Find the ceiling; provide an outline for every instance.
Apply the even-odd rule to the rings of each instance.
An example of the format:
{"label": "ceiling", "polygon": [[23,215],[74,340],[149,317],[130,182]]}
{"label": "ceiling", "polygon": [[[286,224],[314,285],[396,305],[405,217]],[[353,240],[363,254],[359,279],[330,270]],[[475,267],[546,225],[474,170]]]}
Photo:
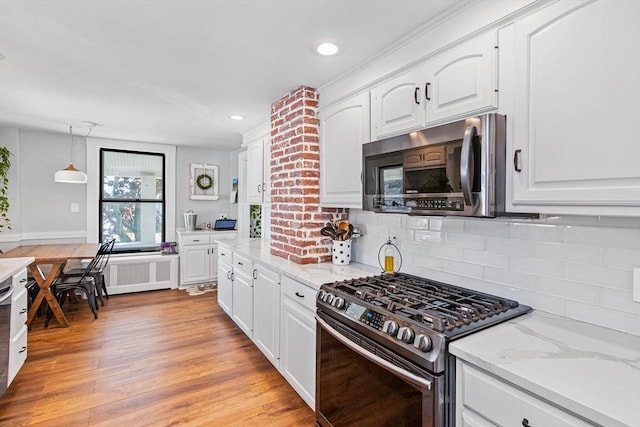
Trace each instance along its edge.
{"label": "ceiling", "polygon": [[[6,126],[63,133],[72,125],[76,134],[87,132],[86,121],[99,123],[90,134],[96,137],[226,149],[239,148],[242,133],[268,120],[270,104],[299,85],[318,87],[350,71],[389,48],[392,43],[460,0],[97,0],[0,0],[0,126]],[[313,52],[314,42],[327,39],[337,41],[343,50],[335,57],[322,57]],[[232,113],[246,116],[245,121],[233,121],[229,117]]]}

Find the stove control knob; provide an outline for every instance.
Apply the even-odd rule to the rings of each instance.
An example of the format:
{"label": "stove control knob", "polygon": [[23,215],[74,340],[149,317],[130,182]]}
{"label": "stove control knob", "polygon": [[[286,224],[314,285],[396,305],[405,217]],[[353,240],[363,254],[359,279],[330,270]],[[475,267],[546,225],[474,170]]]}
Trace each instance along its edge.
{"label": "stove control knob", "polygon": [[423,352],[428,352],[432,347],[432,343],[431,339],[427,336],[421,334],[416,337],[416,338],[413,345],[419,350]]}
{"label": "stove control knob", "polygon": [[322,300],[328,304],[332,304],[333,301],[335,297],[334,294],[330,293],[327,293]]}
{"label": "stove control knob", "polygon": [[344,299],[340,297],[336,297],[331,303],[332,306],[340,310],[341,309],[344,307],[345,303]]}
{"label": "stove control knob", "polygon": [[383,332],[384,332],[391,336],[396,336],[399,326],[397,322],[393,320],[388,320],[384,322],[383,327]]}
{"label": "stove control knob", "polygon": [[413,343],[415,334],[413,330],[409,327],[401,327],[399,330],[398,334],[398,338],[402,341],[406,343]]}
{"label": "stove control knob", "polygon": [[323,301],[326,294],[326,291],[322,290],[319,290],[317,295],[317,299],[322,301],[322,299]]}

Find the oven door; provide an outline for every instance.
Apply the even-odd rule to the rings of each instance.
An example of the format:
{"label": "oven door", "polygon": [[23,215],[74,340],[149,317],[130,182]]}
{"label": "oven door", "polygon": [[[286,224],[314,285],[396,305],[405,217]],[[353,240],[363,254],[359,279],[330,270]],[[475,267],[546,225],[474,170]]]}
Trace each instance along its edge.
{"label": "oven door", "polygon": [[316,424],[320,426],[401,426],[444,427],[444,413],[443,376],[434,376],[389,351],[350,328],[318,311],[317,318],[316,403]]}

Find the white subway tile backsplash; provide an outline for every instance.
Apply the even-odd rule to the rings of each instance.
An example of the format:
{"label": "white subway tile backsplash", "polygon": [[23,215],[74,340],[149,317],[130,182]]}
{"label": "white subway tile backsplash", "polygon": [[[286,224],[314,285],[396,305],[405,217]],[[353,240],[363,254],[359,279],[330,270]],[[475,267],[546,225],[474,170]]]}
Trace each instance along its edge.
{"label": "white subway tile backsplash", "polygon": [[534,249],[534,242],[526,240],[522,240],[503,238],[487,237],[485,240],[485,248],[490,251],[519,255],[529,255],[533,253]]}
{"label": "white subway tile backsplash", "polygon": [[547,276],[562,277],[563,271],[563,264],[557,261],[540,259],[520,256],[513,256],[509,255],[509,268],[512,270]]}
{"label": "white subway tile backsplash", "polygon": [[588,265],[572,263],[566,264],[566,279],[594,284],[606,288],[631,291],[632,287],[632,271],[610,269]]}
{"label": "white subway tile backsplash", "polygon": [[445,234],[445,243],[450,246],[453,246],[465,248],[472,248],[480,250],[485,248],[485,237],[473,235],[450,233],[449,232]]}
{"label": "white subway tile backsplash", "polygon": [[640,250],[640,229],[612,228],[582,227],[578,226],[567,226],[566,243],[573,243],[589,245],[594,245],[606,247],[624,248],[629,249]]}
{"label": "white subway tile backsplash", "polygon": [[635,334],[640,336],[640,303],[631,301],[632,267],[640,267],[640,220],[573,216],[544,216],[539,219],[482,219],[455,217],[412,217],[404,215],[375,214],[352,209],[352,221],[362,229],[366,236],[353,243],[353,259],[374,266],[379,266],[377,255],[380,247],[391,234],[398,237],[397,243],[404,257],[402,271],[435,280],[510,298],[538,309]]}
{"label": "white subway tile backsplash", "polygon": [[606,308],[620,310],[640,316],[640,303],[633,301],[632,292],[628,291],[621,291],[601,288],[599,291],[600,293],[600,305]]}
{"label": "white subway tile backsplash", "polygon": [[463,256],[463,261],[465,262],[503,269],[508,269],[508,255],[501,253],[493,252],[482,250],[464,249]]}
{"label": "white subway tile backsplash", "polygon": [[508,223],[503,221],[495,220],[466,219],[464,225],[464,230],[465,234],[489,236],[494,237],[508,237]]}
{"label": "white subway tile backsplash", "polygon": [[592,305],[571,301],[565,302],[565,316],[579,320],[600,325],[606,327],[635,335],[640,336],[640,316],[634,314],[622,312],[615,309],[611,309],[600,306]]}
{"label": "white subway tile backsplash", "polygon": [[596,265],[600,264],[601,257],[600,254],[600,248],[596,246],[565,244],[545,242],[535,242],[533,256],[537,258],[547,259],[551,259],[559,261],[572,262],[577,262]]}
{"label": "white subway tile backsplash", "polygon": [[607,248],[602,248],[602,260],[601,262],[603,267],[626,270],[631,270],[635,267],[640,267],[640,250],[623,249],[606,247]]}
{"label": "white subway tile backsplash", "polygon": [[598,226],[603,227],[626,228],[633,228],[640,229],[640,208],[638,208],[638,213],[636,217],[598,217]]}
{"label": "white subway tile backsplash", "polygon": [[445,272],[449,272],[458,275],[476,278],[481,280],[483,271],[483,267],[479,265],[476,265],[449,259],[445,259],[443,262],[443,268]]}

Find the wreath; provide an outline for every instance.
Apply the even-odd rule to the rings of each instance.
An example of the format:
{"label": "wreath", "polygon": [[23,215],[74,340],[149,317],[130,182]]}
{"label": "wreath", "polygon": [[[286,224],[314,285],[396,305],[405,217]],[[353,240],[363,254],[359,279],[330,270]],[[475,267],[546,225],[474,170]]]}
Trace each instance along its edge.
{"label": "wreath", "polygon": [[197,176],[196,181],[197,186],[202,190],[206,190],[210,189],[213,185],[213,178],[209,175],[205,173],[204,173]]}

